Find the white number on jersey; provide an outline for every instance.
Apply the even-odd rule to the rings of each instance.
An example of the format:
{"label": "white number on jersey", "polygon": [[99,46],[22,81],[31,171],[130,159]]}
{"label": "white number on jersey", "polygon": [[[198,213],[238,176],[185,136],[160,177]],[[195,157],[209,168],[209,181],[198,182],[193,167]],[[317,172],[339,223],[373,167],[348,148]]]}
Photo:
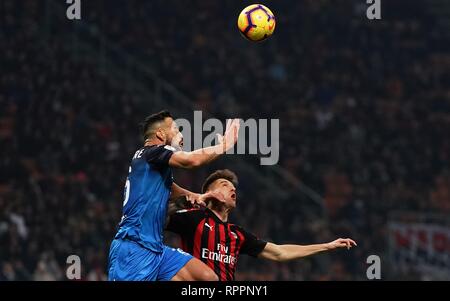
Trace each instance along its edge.
{"label": "white number on jersey", "polygon": [[124,200],[123,205],[124,207],[127,203],[129,198],[130,190],[130,182],[128,178],[127,178],[124,191]]}

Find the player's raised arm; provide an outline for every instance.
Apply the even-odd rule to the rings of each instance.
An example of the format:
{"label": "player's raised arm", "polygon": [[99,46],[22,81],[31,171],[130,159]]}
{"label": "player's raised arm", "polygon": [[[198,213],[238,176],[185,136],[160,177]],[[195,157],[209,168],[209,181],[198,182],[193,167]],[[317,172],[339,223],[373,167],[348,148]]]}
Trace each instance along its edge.
{"label": "player's raised arm", "polygon": [[188,169],[198,167],[207,164],[212,161],[216,159],[221,155],[225,153],[235,145],[238,139],[238,135],[240,124],[239,119],[235,119],[231,120],[228,120],[224,136],[218,135],[219,139],[219,144],[213,146],[200,149],[190,152],[186,152],[180,151],[173,154],[169,160],[169,164],[171,167],[184,168]]}
{"label": "player's raised arm", "polygon": [[340,238],[336,240],[328,243],[321,244],[305,245],[279,245],[272,243],[268,243],[263,250],[257,257],[279,262],[292,260],[316,254],[320,252],[332,250],[338,248],[345,248],[349,249],[352,247],[357,245],[356,242],[351,239],[347,238]]}

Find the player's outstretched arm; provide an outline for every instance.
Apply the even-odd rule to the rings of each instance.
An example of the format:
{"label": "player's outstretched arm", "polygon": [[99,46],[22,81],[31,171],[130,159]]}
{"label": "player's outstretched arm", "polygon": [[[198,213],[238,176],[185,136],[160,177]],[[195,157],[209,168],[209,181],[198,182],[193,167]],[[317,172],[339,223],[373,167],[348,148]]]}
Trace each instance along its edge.
{"label": "player's outstretched arm", "polygon": [[240,119],[234,119],[232,120],[228,120],[224,136],[218,135],[219,139],[219,144],[209,147],[204,148],[190,152],[184,152],[182,151],[174,153],[171,157],[168,164],[172,167],[189,169],[201,166],[207,164],[212,161],[216,159],[221,155],[225,153],[235,145],[238,139],[238,135],[240,124]]}
{"label": "player's outstretched arm", "polygon": [[351,239],[347,238],[340,238],[331,242],[322,244],[304,245],[279,245],[272,243],[267,243],[266,247],[263,250],[257,257],[280,262],[287,261],[297,259],[308,256],[316,254],[324,251],[328,251],[339,248],[345,248],[349,249],[352,247],[357,245],[356,242]]}

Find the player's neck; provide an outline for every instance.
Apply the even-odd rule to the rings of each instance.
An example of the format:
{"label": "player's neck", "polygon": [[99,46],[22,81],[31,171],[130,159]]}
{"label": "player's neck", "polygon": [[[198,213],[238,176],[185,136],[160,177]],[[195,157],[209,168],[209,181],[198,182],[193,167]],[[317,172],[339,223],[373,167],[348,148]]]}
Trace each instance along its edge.
{"label": "player's neck", "polygon": [[155,137],[156,138],[150,138],[145,140],[144,145],[144,146],[148,146],[164,144],[164,141],[162,141],[159,139]]}
{"label": "player's neck", "polygon": [[222,208],[218,208],[213,206],[209,208],[222,222],[228,222],[229,212],[226,208],[220,207]]}

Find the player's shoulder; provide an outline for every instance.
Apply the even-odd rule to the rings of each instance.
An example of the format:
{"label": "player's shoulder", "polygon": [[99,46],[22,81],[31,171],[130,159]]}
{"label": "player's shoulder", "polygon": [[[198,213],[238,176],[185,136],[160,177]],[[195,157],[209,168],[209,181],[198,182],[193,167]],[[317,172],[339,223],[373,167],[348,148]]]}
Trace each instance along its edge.
{"label": "player's shoulder", "polygon": [[188,221],[192,224],[194,225],[199,223],[206,218],[206,215],[204,210],[203,209],[195,208],[183,208],[185,209],[180,209],[175,212],[172,216],[172,218],[174,218],[178,220],[183,220]]}
{"label": "player's shoulder", "polygon": [[229,223],[230,228],[231,230],[241,232],[239,233],[243,234],[247,232],[244,227],[241,226],[233,223]]}
{"label": "player's shoulder", "polygon": [[152,145],[146,145],[139,149],[142,150],[143,150],[147,152],[157,151],[161,151],[165,150],[175,152],[176,150],[175,148],[169,145],[159,144],[156,144]]}
{"label": "player's shoulder", "polygon": [[144,146],[141,150],[142,154],[141,158],[142,157],[150,164],[155,164],[160,166],[164,166],[168,165],[168,162],[175,151],[176,150],[172,147],[168,145],[160,144],[156,144],[154,145],[150,145]]}
{"label": "player's shoulder", "polygon": [[185,208],[176,211],[177,214],[196,215],[205,215],[205,209],[203,208]]}

